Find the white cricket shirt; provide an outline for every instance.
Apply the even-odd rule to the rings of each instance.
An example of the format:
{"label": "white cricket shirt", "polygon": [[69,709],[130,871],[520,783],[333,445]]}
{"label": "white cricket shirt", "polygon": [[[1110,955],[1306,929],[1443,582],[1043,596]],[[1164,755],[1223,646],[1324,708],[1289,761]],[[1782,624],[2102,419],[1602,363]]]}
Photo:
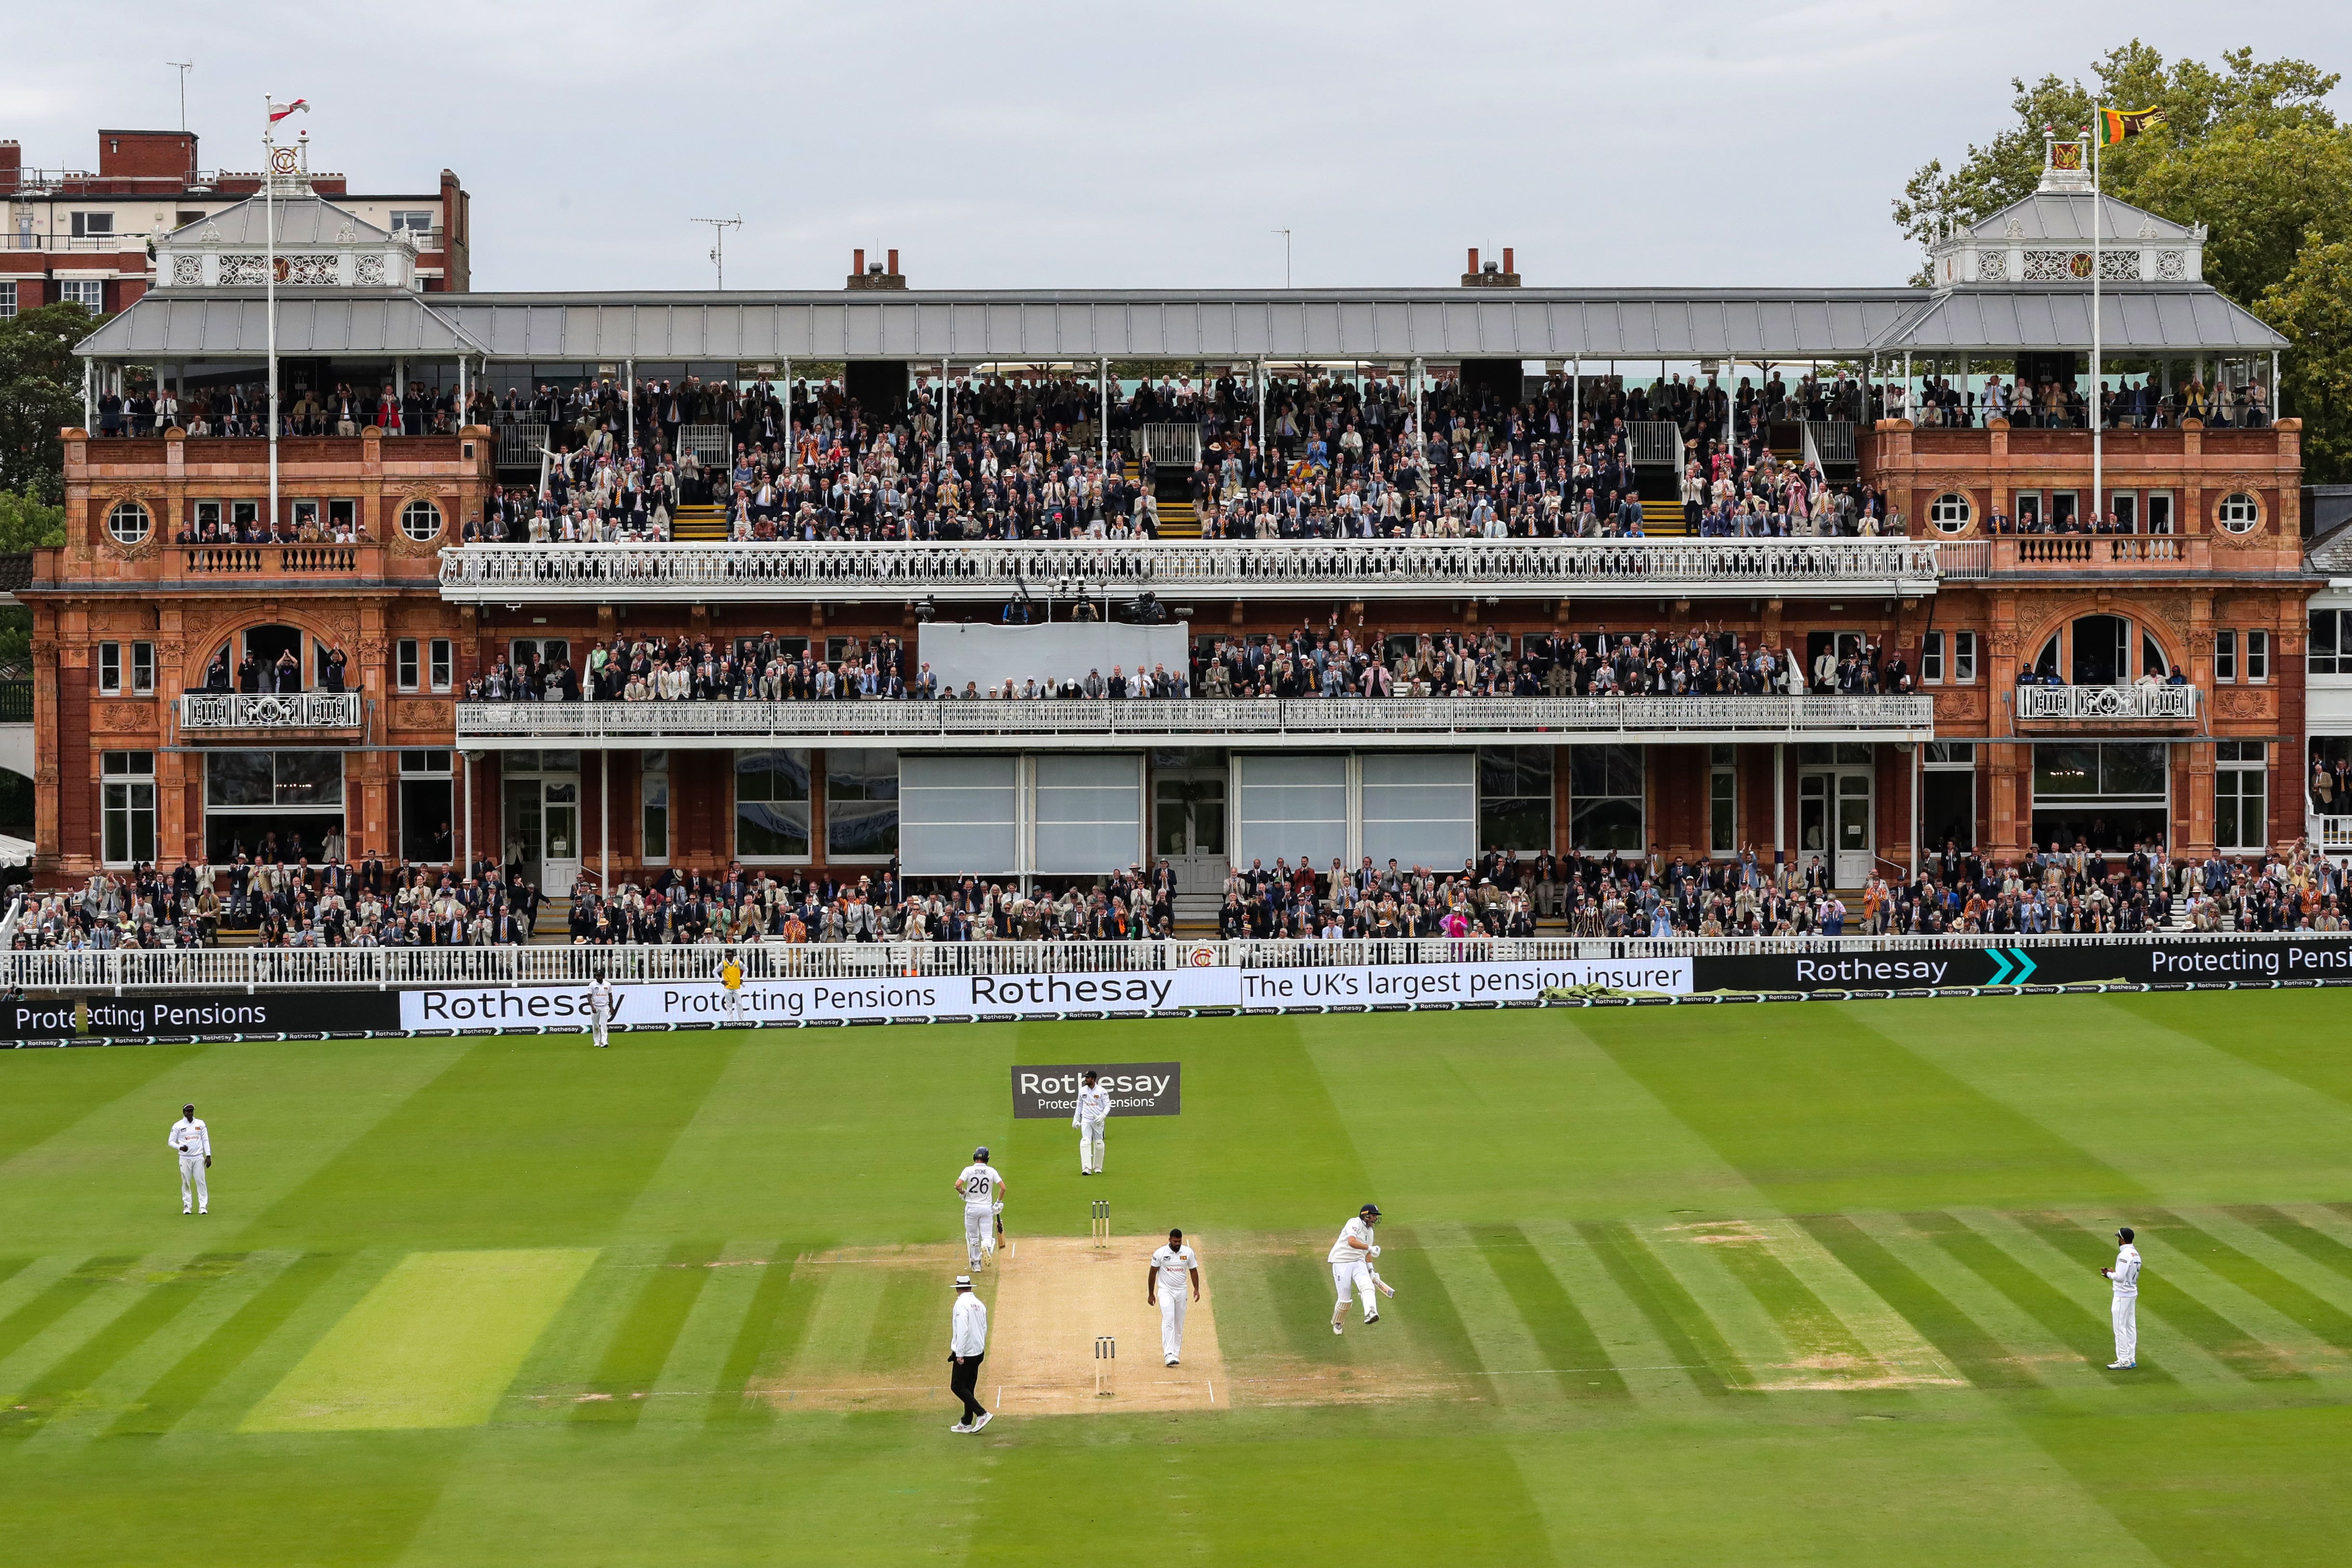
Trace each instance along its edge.
{"label": "white cricket shirt", "polygon": [[166,1139],[169,1145],[184,1155],[209,1155],[211,1152],[207,1126],[202,1120],[184,1117],[175,1123]]}
{"label": "white cricket shirt", "polygon": [[2137,1283],[2142,1263],[2141,1256],[2134,1245],[2126,1242],[2120,1248],[2110,1275],[2114,1291],[2116,1296],[2137,1296]]}
{"label": "white cricket shirt", "polygon": [[1076,1096],[1075,1114],[1081,1122],[1097,1123],[1103,1121],[1111,1112],[1111,1096],[1108,1091],[1098,1086],[1092,1088],[1081,1086]]}
{"label": "white cricket shirt", "polygon": [[967,1212],[992,1212],[993,1197],[1002,1181],[1002,1176],[992,1166],[976,1163],[967,1166],[959,1177],[964,1197],[964,1206]]}
{"label": "white cricket shirt", "polygon": [[602,981],[592,984],[588,991],[588,998],[593,1017],[609,1020],[613,1014],[613,989],[609,984]]}
{"label": "white cricket shirt", "polygon": [[1163,1245],[1155,1250],[1150,1261],[1158,1270],[1159,1287],[1163,1291],[1183,1291],[1189,1289],[1188,1281],[1190,1271],[1197,1266],[1197,1260],[1190,1244],[1174,1249]]}
{"label": "white cricket shirt", "polygon": [[972,1291],[958,1291],[951,1316],[951,1354],[964,1358],[984,1354],[988,1328],[988,1315],[985,1304]]}
{"label": "white cricket shirt", "polygon": [[[1373,1239],[1373,1228],[1360,1216],[1348,1221],[1334,1244],[1328,1260],[1336,1263],[1370,1260],[1368,1249]],[[1365,1246],[1360,1249],[1349,1244],[1351,1240],[1360,1240]]]}

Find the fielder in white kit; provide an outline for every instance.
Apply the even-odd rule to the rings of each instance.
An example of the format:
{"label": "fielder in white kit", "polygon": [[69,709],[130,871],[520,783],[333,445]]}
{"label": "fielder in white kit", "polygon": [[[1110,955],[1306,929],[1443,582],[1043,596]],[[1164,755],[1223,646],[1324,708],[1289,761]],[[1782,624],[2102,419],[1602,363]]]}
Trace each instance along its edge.
{"label": "fielder in white kit", "polygon": [[614,1012],[613,989],[602,970],[596,970],[588,991],[588,1001],[593,1030],[593,1043],[597,1048],[606,1048],[609,1044],[609,1028]]}
{"label": "fielder in white kit", "polygon": [[1166,1245],[1154,1250],[1147,1272],[1147,1304],[1157,1304],[1161,1311],[1164,1361],[1168,1366],[1179,1365],[1188,1301],[1186,1292],[1189,1281],[1190,1301],[1200,1300],[1201,1278],[1197,1258],[1192,1249],[1184,1242],[1181,1229],[1171,1228]]}
{"label": "fielder in white kit", "polygon": [[1102,1173],[1104,1155],[1104,1121],[1111,1112],[1111,1097],[1108,1091],[1098,1086],[1097,1072],[1086,1071],[1076,1099],[1072,1125],[1080,1131],[1079,1150],[1082,1176]]}
{"label": "fielder in white kit", "polygon": [[184,1215],[189,1214],[192,1194],[194,1205],[194,1214],[208,1214],[208,1191],[206,1172],[212,1158],[207,1124],[196,1117],[194,1105],[184,1105],[183,1118],[174,1124],[167,1137],[167,1144],[178,1153]]}
{"label": "fielder in white kit", "polygon": [[985,1145],[974,1149],[972,1163],[964,1169],[955,1182],[955,1190],[963,1198],[965,1236],[970,1266],[974,1271],[982,1268],[984,1255],[994,1250],[993,1228],[1000,1197],[1004,1188],[1003,1177],[988,1162],[991,1151]]}
{"label": "fielder in white kit", "polygon": [[2134,1244],[2135,1231],[2126,1226],[2117,1230],[2118,1253],[2114,1266],[2100,1270],[2112,1282],[2113,1297],[2111,1311],[2116,1356],[2108,1370],[2126,1370],[2136,1368],[2137,1337],[2136,1307],[2142,1258]]}
{"label": "fielder in white kit", "polygon": [[1381,1251],[1374,1238],[1374,1228],[1381,1215],[1377,1206],[1368,1203],[1346,1224],[1328,1255],[1337,1299],[1330,1326],[1335,1335],[1341,1334],[1351,1293],[1360,1293],[1367,1326],[1381,1318],[1374,1291],[1391,1298],[1396,1292],[1379,1277],[1372,1262]]}

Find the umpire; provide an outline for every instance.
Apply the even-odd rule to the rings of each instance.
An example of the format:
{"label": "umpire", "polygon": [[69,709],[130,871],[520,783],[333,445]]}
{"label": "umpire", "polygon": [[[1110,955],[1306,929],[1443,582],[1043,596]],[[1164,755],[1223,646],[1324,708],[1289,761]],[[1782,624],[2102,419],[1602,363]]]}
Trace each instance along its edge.
{"label": "umpire", "polygon": [[951,1315],[950,1362],[950,1391],[963,1406],[963,1419],[950,1429],[963,1435],[979,1431],[992,1418],[992,1414],[982,1406],[974,1396],[981,1364],[984,1358],[988,1327],[987,1307],[973,1292],[970,1275],[957,1275],[955,1281],[956,1295]]}

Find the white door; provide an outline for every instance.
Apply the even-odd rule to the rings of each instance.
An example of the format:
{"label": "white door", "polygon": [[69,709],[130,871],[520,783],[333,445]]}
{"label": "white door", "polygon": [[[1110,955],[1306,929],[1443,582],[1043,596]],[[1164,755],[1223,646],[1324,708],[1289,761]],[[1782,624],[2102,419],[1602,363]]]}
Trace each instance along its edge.
{"label": "white door", "polygon": [[1835,883],[1843,889],[1862,887],[1871,876],[1874,856],[1874,837],[1873,819],[1873,776],[1870,770],[1842,770],[1837,774]]}
{"label": "white door", "polygon": [[1873,770],[1867,768],[1840,768],[1800,774],[1797,869],[1809,870],[1818,857],[1830,870],[1834,886],[1850,889],[1864,886],[1871,874],[1875,849],[1873,808]]}
{"label": "white door", "polygon": [[541,779],[542,894],[550,898],[569,896],[581,868],[582,848],[581,837],[580,787],[577,779]]}
{"label": "white door", "polygon": [[1227,779],[1221,773],[1213,776],[1160,773],[1153,777],[1153,859],[1166,859],[1175,872],[1179,894],[1220,895],[1227,872]]}

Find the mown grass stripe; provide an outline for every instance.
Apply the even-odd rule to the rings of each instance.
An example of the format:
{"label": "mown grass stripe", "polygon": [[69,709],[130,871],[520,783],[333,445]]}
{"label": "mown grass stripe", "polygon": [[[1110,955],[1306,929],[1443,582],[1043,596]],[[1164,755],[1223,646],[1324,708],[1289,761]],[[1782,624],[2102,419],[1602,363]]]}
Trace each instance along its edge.
{"label": "mown grass stripe", "polygon": [[1555,1369],[1562,1394],[1571,1398],[1628,1398],[1631,1392],[1580,1310],[1521,1226],[1474,1226],[1470,1231],[1478,1251],[1503,1287],[1547,1365]]}
{"label": "mown grass stripe", "polygon": [[1639,1309],[1675,1362],[1702,1394],[1716,1396],[1755,1392],[1751,1376],[1696,1301],[1622,1221],[1580,1221],[1576,1227],[1622,1291]]}
{"label": "mown grass stripe", "polygon": [[0,1286],[4,1286],[19,1272],[30,1265],[35,1260],[29,1256],[0,1259]]}
{"label": "mown grass stripe", "polygon": [[121,1360],[142,1345],[198,1299],[204,1290],[222,1277],[215,1265],[232,1268],[245,1261],[246,1254],[206,1254],[184,1270],[152,1284],[119,1314],[25,1387],[0,1415],[0,1437],[28,1437],[76,1396],[87,1392]]}
{"label": "mown grass stripe", "polygon": [[0,1322],[0,1361],[5,1361],[30,1340],[107,1285],[114,1283],[121,1270],[137,1261],[137,1254],[106,1256],[93,1259],[53,1281],[48,1287],[25,1301]]}
{"label": "mown grass stripe", "polygon": [[722,1245],[715,1241],[683,1241],[672,1244],[662,1263],[648,1270],[625,1319],[608,1346],[586,1397],[573,1406],[570,1418],[575,1423],[634,1426],[638,1420],[689,1313],[711,1275],[708,1264],[719,1258]]}
{"label": "mown grass stripe", "polygon": [[2338,1350],[2352,1350],[2352,1315],[2231,1245],[2169,1210],[2155,1210],[2152,1229],[2158,1238]]}
{"label": "mown grass stripe", "polygon": [[[2168,1277],[2159,1267],[2142,1272],[2139,1308],[2190,1341],[2236,1374],[2255,1382],[2305,1381],[2307,1375],[2292,1365],[2274,1347],[2263,1343],[2186,1291],[2178,1281]],[[2063,1216],[2027,1213],[2015,1218],[2055,1249],[2070,1256],[2110,1259],[2112,1242]]]}
{"label": "mown grass stripe", "polygon": [[1799,1222],[1843,1265],[1898,1312],[1973,1384],[1985,1388],[2039,1387],[2038,1380],[2005,1353],[1998,1342],[1926,1280],[1845,1216],[1801,1216]]}
{"label": "mown grass stripe", "polygon": [[767,1402],[748,1400],[749,1387],[772,1342],[777,1343],[779,1360],[788,1360],[806,1326],[813,1289],[791,1290],[796,1264],[793,1255],[780,1246],[761,1274],[719,1375],[706,1414],[706,1422],[772,1419],[774,1412]]}
{"label": "mown grass stripe", "polygon": [[2245,1224],[2346,1279],[2352,1280],[2352,1248],[2326,1233],[2269,1206],[2251,1205],[2231,1207],[2224,1211]]}
{"label": "mown grass stripe", "polygon": [[246,1361],[255,1350],[348,1261],[348,1255],[310,1253],[298,1257],[166,1372],[117,1418],[107,1436],[159,1436],[168,1431]]}
{"label": "mown grass stripe", "polygon": [[1729,1275],[1766,1310],[1800,1358],[1841,1364],[1832,1369],[1859,1376],[1883,1375],[1884,1368],[1875,1356],[1823,1301],[1770,1250],[1768,1239],[1760,1237],[1751,1240],[1735,1240],[1711,1244],[1711,1250]]}
{"label": "mown grass stripe", "polygon": [[943,1297],[938,1276],[929,1270],[904,1269],[887,1272],[858,1368],[868,1375],[901,1371],[920,1358],[925,1336],[938,1337],[952,1300]]}
{"label": "mown grass stripe", "polygon": [[[1990,1239],[1948,1211],[1927,1211],[1903,1217],[1914,1230],[1936,1243],[1948,1255],[1993,1289],[2058,1340],[2095,1365],[2112,1352],[2111,1326],[2081,1302],[2067,1296]],[[2143,1363],[2140,1382],[2177,1382],[2169,1370]]]}
{"label": "mown grass stripe", "polygon": [[[1412,1227],[1391,1226],[1381,1244],[1382,1257],[1371,1264],[1378,1276],[1398,1291],[1395,1305],[1404,1309],[1391,1314],[1389,1300],[1377,1296],[1384,1319],[1375,1332],[1384,1331],[1391,1322],[1400,1324],[1423,1353],[1456,1373],[1475,1374],[1483,1370],[1483,1363],[1450,1292]],[[1328,1264],[1323,1276],[1328,1280]]]}

